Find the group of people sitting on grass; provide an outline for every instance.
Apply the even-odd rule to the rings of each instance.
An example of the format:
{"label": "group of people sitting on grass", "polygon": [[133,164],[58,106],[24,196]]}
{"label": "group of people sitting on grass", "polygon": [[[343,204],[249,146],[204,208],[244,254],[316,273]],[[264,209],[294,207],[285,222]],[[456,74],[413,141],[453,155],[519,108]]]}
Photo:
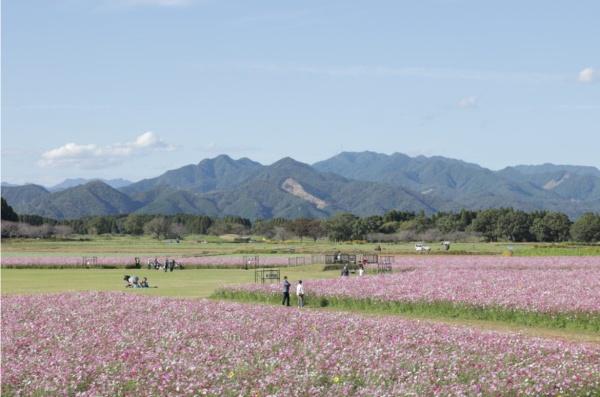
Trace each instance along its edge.
{"label": "group of people sitting on grass", "polygon": [[125,287],[128,288],[150,288],[147,278],[148,277],[143,277],[143,279],[139,280],[141,279],[137,276],[133,275],[125,275],[123,279],[125,282]]}
{"label": "group of people sitting on grass", "polygon": [[152,259],[148,257],[147,264],[148,270],[153,268],[156,270],[164,270],[165,272],[170,271],[172,272],[175,268],[183,269],[183,265],[175,261],[174,259],[170,260],[166,257],[163,265],[157,258]]}

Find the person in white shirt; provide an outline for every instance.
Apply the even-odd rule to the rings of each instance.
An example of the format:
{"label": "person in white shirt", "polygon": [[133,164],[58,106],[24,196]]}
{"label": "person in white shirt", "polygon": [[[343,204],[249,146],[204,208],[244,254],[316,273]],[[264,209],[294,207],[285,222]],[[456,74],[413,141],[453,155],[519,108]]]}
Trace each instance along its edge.
{"label": "person in white shirt", "polygon": [[304,306],[304,289],[302,284],[302,280],[299,280],[296,288],[296,292],[298,300],[298,307],[300,307],[300,308]]}

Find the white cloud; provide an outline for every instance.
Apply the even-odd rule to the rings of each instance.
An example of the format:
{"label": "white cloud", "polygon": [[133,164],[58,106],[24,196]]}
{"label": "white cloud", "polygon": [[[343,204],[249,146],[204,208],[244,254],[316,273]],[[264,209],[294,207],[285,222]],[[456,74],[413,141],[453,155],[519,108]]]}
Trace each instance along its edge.
{"label": "white cloud", "polygon": [[457,104],[459,108],[468,109],[477,107],[478,102],[478,98],[475,96],[469,96],[463,98],[459,100]]}
{"label": "white cloud", "polygon": [[43,153],[38,163],[42,167],[54,167],[67,166],[80,168],[93,169],[104,168],[121,163],[134,156],[139,156],[148,154],[155,151],[167,151],[174,150],[174,146],[168,144],[162,140],[153,132],[148,131],[138,136],[133,142],[118,143],[106,146],[101,146],[94,144],[85,144],[69,143],[54,149],[49,150]]}
{"label": "white cloud", "polygon": [[590,83],[594,81],[596,77],[596,70],[595,70],[591,67],[587,67],[580,71],[578,77],[578,81],[582,83]]}

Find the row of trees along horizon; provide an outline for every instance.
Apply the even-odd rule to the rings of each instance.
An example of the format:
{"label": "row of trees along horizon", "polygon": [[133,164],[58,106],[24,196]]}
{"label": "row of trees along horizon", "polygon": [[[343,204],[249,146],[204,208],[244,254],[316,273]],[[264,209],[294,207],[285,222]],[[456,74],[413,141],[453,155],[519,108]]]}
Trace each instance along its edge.
{"label": "row of trees along horizon", "polygon": [[308,238],[315,240],[326,238],[332,241],[342,241],[361,240],[374,242],[429,241],[449,240],[454,241],[466,241],[483,240],[491,242],[500,241],[523,242],[561,242],[565,241],[600,242],[600,213],[586,213],[573,222],[564,213],[547,211],[528,212],[506,208],[454,212],[439,212],[428,216],[423,212],[418,213],[392,210],[380,215],[361,217],[348,213],[338,213],[327,219],[289,219],[279,218],[253,221],[237,216],[213,217],[187,214],[167,215],[140,214],[96,216],[70,220],[56,220],[34,215],[16,214],[2,197],[2,238],[21,237],[43,238],[54,237],[67,237],[73,234],[88,235],[109,234],[148,235],[158,239],[182,238],[190,234],[203,234],[219,236],[224,234],[255,235],[278,240],[288,240],[296,237],[301,239]]}

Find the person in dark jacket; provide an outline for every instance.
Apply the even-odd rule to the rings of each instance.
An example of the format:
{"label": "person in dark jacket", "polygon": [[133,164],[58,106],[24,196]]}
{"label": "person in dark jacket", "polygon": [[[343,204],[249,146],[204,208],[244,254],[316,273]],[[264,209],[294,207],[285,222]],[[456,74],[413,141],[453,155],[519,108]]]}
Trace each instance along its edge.
{"label": "person in dark jacket", "polygon": [[285,277],[284,275],[283,288],[283,298],[282,305],[290,306],[290,292],[289,292],[291,284],[289,282],[286,275]]}

